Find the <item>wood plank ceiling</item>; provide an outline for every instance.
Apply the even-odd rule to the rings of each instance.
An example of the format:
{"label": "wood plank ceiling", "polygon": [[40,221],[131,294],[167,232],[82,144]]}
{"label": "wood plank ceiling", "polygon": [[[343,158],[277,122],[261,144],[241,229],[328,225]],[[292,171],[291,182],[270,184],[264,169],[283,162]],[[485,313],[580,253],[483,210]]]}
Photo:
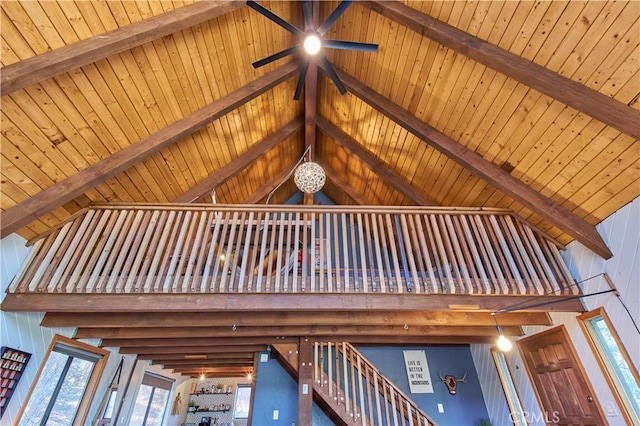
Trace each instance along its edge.
{"label": "wood plank ceiling", "polygon": [[[323,71],[318,72],[317,83],[306,86],[307,100],[293,101],[300,61],[294,54],[255,70],[250,64],[296,43],[293,35],[239,1],[2,1],[1,14],[1,236],[14,232],[30,240],[94,202],[211,202],[213,189],[217,203],[263,203],[272,190],[271,203],[282,203],[297,191],[291,179],[284,180],[310,143],[316,160],[329,172],[323,192],[338,204],[481,206],[509,208],[562,243],[579,240],[604,258],[611,254],[593,226],[639,195],[640,75],[640,1],[478,1],[354,2],[329,30],[327,38],[379,44],[378,53],[326,50],[326,54],[350,92],[342,96]],[[261,1],[270,10],[303,29],[301,2]],[[127,321],[108,344],[136,347],[117,339],[137,336]],[[334,0],[314,3],[320,23],[339,5]],[[78,332],[90,334],[90,317],[67,319],[82,327]],[[302,320],[279,318],[281,326],[312,327]],[[188,340],[211,346],[185,333],[174,336],[177,343]],[[245,345],[265,345],[265,339],[244,338]],[[227,317],[224,327],[240,323],[244,317]],[[159,327],[162,319],[150,318],[145,328]],[[273,324],[274,319],[256,317],[260,324]],[[409,321],[395,318],[394,328]],[[234,339],[220,332],[218,339]],[[336,322],[352,321],[342,315]],[[300,327],[298,335],[311,332]]]}

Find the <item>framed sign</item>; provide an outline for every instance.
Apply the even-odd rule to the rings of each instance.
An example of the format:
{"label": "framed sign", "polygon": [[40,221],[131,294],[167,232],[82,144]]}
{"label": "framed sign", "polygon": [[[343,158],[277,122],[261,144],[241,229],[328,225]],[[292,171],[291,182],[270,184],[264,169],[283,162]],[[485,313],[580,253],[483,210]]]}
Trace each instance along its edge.
{"label": "framed sign", "polygon": [[0,349],[0,418],[2,416],[18,383],[32,354],[8,347],[1,346]]}
{"label": "framed sign", "polygon": [[434,393],[433,388],[426,358],[425,350],[404,350],[403,352],[409,385],[411,393]]}

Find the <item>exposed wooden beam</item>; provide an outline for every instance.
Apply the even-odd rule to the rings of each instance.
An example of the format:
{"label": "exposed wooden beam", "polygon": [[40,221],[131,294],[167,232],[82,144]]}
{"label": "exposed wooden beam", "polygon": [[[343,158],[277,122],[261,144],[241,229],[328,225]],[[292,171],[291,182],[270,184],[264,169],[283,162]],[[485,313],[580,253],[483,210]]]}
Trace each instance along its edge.
{"label": "exposed wooden beam", "polygon": [[416,189],[408,182],[378,158],[349,136],[323,118],[317,117],[317,124],[318,128],[340,145],[346,149],[357,157],[390,186],[415,204],[425,206],[433,206],[437,204],[426,196],[420,191]]}
{"label": "exposed wooden beam", "polygon": [[222,184],[231,178],[279,144],[285,141],[301,129],[303,125],[303,118],[297,118],[264,139],[260,142],[255,144],[242,154],[218,169],[213,173],[175,199],[176,203],[192,202],[197,200],[214,188]]}
{"label": "exposed wooden beam", "polygon": [[111,339],[103,339],[100,344],[100,347],[116,347],[123,348],[130,347],[143,349],[152,347],[175,346],[184,347],[214,345],[227,346],[258,345],[267,345],[276,341],[291,342],[298,341],[294,338],[286,338],[278,336],[258,336],[260,337],[244,338],[191,338],[187,339],[183,338],[174,338],[176,339],[163,338],[129,339],[125,338]]}
{"label": "exposed wooden beam", "polygon": [[584,308],[579,299],[566,300],[564,296],[491,295],[485,296],[461,294],[329,294],[248,294],[221,293],[215,294],[117,294],[113,295],[99,294],[73,294],[69,293],[45,294],[19,294],[14,293],[6,295],[0,306],[6,312],[191,312],[235,311],[242,312],[280,310],[284,311],[307,310],[319,311],[352,310],[362,311],[379,310],[417,311],[428,307],[432,310],[447,310],[451,306],[475,306],[480,310],[495,311],[527,302],[548,303],[526,311],[552,312],[584,312]]}
{"label": "exposed wooden beam", "polygon": [[122,354],[137,354],[141,355],[145,354],[164,355],[171,355],[180,354],[180,355],[196,353],[217,354],[240,353],[249,353],[267,350],[268,345],[236,345],[232,346],[228,345],[223,346],[213,345],[189,346],[175,345],[175,339],[164,339],[164,345],[152,347],[138,346],[132,346],[120,347],[119,352]]}
{"label": "exposed wooden beam", "polygon": [[176,362],[180,362],[182,361],[186,363],[196,360],[223,362],[227,360],[240,360],[251,363],[253,362],[254,352],[209,353],[203,351],[191,352],[182,352],[182,353],[168,354],[142,353],[138,354],[138,359],[150,359],[157,363],[162,363],[166,361]]}
{"label": "exposed wooden beam", "polygon": [[[244,312],[214,312],[140,313],[121,312],[116,315],[109,313],[47,313],[40,325],[47,327],[80,327],[84,328],[125,327],[143,328],[148,327],[201,327],[224,326],[228,327],[259,326],[266,324],[277,324],[281,326],[343,325],[418,325],[423,326],[446,325],[495,325],[495,318],[492,312],[435,310],[415,311],[319,311],[287,311],[253,312],[249,316]],[[513,312],[499,315],[500,325],[551,325],[551,320],[545,312]],[[228,346],[216,346],[222,349]]]}
{"label": "exposed wooden beam", "polygon": [[[368,326],[364,325],[332,326],[272,326],[257,327],[238,327],[235,331],[228,327],[195,327],[173,328],[156,327],[152,328],[134,328],[130,327],[114,328],[78,328],[74,337],[79,339],[88,338],[119,338],[123,337],[136,338],[156,338],[165,337],[169,338],[188,337],[245,337],[260,336],[261,334],[287,336],[300,336],[333,335],[337,339],[347,335],[394,335],[417,336],[441,336],[496,335],[496,325],[486,326],[469,325],[465,326],[451,326],[447,325],[435,326],[408,326],[392,325],[388,326],[376,325]],[[519,326],[506,326],[501,328],[505,335],[521,335],[521,330]]]}
{"label": "exposed wooden beam", "polygon": [[249,361],[239,360],[227,360],[223,362],[216,362],[212,360],[204,360],[204,362],[199,362],[195,361],[190,363],[170,362],[164,363],[162,364],[165,369],[192,368],[215,367],[219,368],[226,367],[244,367],[246,368],[253,367],[253,360]]}
{"label": "exposed wooden beam", "polygon": [[24,60],[4,67],[0,71],[0,91],[3,96],[33,84],[97,61],[154,40],[226,14],[243,6],[245,2],[233,1],[218,1],[195,2],[191,4],[136,23],[124,26]]}
{"label": "exposed wooden beam", "polygon": [[356,204],[363,205],[369,205],[373,203],[368,199],[362,194],[357,191],[330,166],[325,162],[317,158],[315,160],[325,171],[327,178],[331,181],[342,191],[353,200]]}
{"label": "exposed wooden beam", "polygon": [[0,213],[0,239],[16,231],[22,227],[66,203],[107,179],[131,167],[144,159],[181,139],[263,93],[292,76],[299,69],[296,64],[291,62],[257,79],[245,86],[217,100],[188,116],[169,125],[50,187],[14,206]]}
{"label": "exposed wooden beam", "polygon": [[[343,72],[336,70],[348,90],[377,110],[400,125],[413,134],[445,155],[463,166],[473,173],[538,215],[561,229],[597,254],[606,259],[612,258],[612,253],[594,226],[559,204],[540,194],[524,183],[472,151],[430,126],[402,108],[363,84],[353,77]],[[322,120],[318,119],[318,126],[324,131],[329,132],[325,128],[332,130],[332,134],[339,135],[339,130]],[[349,139],[342,137],[341,143],[346,140],[348,144]]]}
{"label": "exposed wooden beam", "polygon": [[627,134],[640,140],[640,111],[537,64],[420,12],[399,2],[391,1],[372,1],[359,3],[404,26],[447,47],[532,88]]}

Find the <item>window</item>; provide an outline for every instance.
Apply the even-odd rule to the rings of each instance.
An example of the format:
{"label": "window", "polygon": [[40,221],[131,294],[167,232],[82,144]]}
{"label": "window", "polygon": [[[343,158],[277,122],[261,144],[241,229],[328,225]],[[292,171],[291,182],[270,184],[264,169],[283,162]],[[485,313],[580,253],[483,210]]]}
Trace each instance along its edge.
{"label": "window", "polygon": [[144,375],[140,388],[138,392],[130,421],[130,426],[157,426],[162,424],[167,405],[168,397],[174,382],[173,380],[147,371]]}
{"label": "window", "polygon": [[237,390],[234,406],[234,412],[233,419],[247,419],[249,415],[250,400],[251,394],[251,386],[239,384]]}
{"label": "window", "polygon": [[85,422],[88,408],[109,353],[105,350],[61,336],[56,335],[52,340],[44,361],[28,394],[27,401],[19,418],[18,425],[71,424],[81,424]]}
{"label": "window", "polygon": [[639,376],[609,319],[602,307],[579,316],[579,322],[583,329],[609,384],[628,424],[640,424],[640,381]]}
{"label": "window", "polygon": [[491,351],[508,405],[510,414],[510,420],[517,426],[524,426],[528,424],[523,408],[521,404],[519,395],[513,381],[512,375],[503,352],[497,348],[492,348]]}

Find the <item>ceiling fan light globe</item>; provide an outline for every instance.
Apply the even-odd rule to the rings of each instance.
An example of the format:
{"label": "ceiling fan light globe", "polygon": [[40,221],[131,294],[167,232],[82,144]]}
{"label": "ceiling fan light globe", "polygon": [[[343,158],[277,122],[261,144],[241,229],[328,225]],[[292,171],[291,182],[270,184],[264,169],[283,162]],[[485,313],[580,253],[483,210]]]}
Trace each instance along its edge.
{"label": "ceiling fan light globe", "polygon": [[321,47],[321,41],[318,36],[314,34],[309,34],[305,39],[303,45],[306,52],[311,55],[315,55],[320,51]]}
{"label": "ceiling fan light globe", "polygon": [[299,190],[305,193],[313,194],[321,190],[326,180],[326,176],[322,167],[318,164],[314,162],[304,162],[295,170],[294,177],[294,181]]}

